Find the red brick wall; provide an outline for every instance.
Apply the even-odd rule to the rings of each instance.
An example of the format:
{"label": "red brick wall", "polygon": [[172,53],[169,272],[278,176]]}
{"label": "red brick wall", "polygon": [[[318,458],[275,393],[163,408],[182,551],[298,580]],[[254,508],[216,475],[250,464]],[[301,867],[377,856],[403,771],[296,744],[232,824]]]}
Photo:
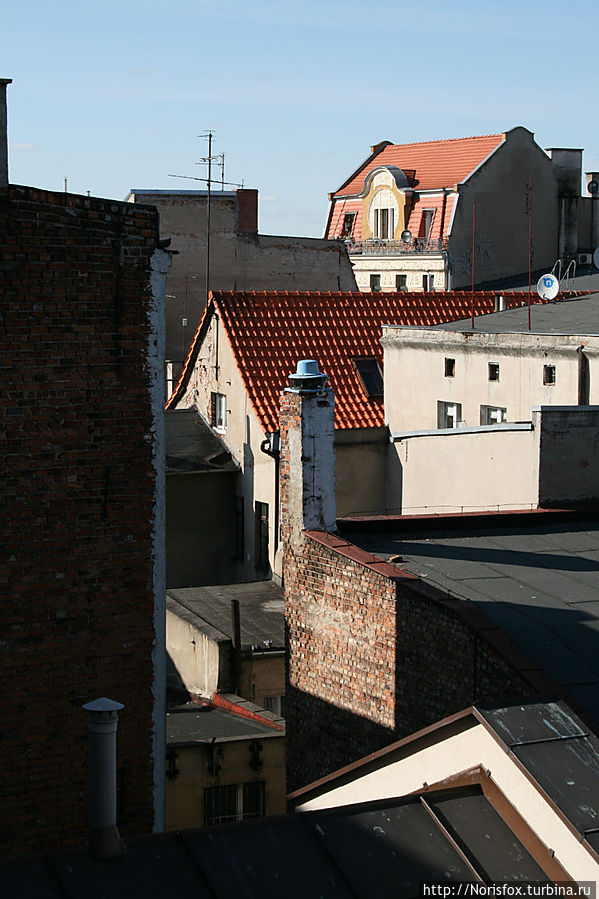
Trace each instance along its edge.
{"label": "red brick wall", "polygon": [[0,855],[27,855],[78,844],[85,839],[87,828],[88,778],[87,720],[81,704],[104,694],[125,703],[118,730],[119,824],[123,833],[149,831],[153,821],[152,709],[153,577],[152,521],[155,509],[155,476],[147,351],[152,333],[148,317],[150,260],[157,243],[157,214],[150,208],[13,186],[0,192],[0,294],[2,391],[0,449],[3,459],[0,575],[2,586],[2,735]]}

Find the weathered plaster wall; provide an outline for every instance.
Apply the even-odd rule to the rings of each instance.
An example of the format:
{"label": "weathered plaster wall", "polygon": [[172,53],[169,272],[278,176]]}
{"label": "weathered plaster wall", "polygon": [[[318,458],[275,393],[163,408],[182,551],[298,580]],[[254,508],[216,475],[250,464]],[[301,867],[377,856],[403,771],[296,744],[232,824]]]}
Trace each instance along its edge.
{"label": "weathered plaster wall", "polygon": [[472,253],[473,203],[476,202],[475,282],[478,283],[528,272],[529,262],[529,208],[527,196],[531,177],[533,184],[533,271],[541,269],[550,270],[558,256],[559,212],[557,184],[550,159],[534,142],[534,136],[524,128],[518,127],[507,133],[507,139],[493,155],[460,187],[449,242],[449,254],[453,289],[468,287],[472,279]]}

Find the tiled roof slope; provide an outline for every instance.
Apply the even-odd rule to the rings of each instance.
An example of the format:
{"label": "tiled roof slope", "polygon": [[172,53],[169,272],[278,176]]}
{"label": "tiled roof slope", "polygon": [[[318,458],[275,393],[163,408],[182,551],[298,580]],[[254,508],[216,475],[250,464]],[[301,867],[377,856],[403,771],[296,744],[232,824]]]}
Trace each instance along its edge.
{"label": "tiled roof slope", "polygon": [[362,189],[365,176],[374,168],[381,166],[394,165],[406,172],[410,170],[415,171],[415,181],[410,183],[418,191],[451,187],[461,182],[495,150],[505,139],[505,134],[494,134],[474,137],[387,146],[377,155],[357,170],[339,190],[335,192],[335,197],[340,197],[358,194]]}
{"label": "tiled roof slope", "polygon": [[[352,361],[357,357],[375,357],[382,365],[383,353],[380,341],[383,324],[399,324],[409,326],[430,326],[469,317],[471,310],[471,292],[398,293],[249,292],[214,291],[197,330],[180,379],[167,406],[172,408],[183,395],[214,312],[218,312],[252,405],[265,432],[278,430],[280,395],[299,360],[308,358],[317,360],[320,370],[327,374],[336,399],[335,424],[337,429],[382,427],[384,423],[383,400],[367,398]],[[479,291],[474,294],[475,315],[493,313],[497,293]],[[507,307],[520,305],[525,298],[522,293],[504,294]]]}

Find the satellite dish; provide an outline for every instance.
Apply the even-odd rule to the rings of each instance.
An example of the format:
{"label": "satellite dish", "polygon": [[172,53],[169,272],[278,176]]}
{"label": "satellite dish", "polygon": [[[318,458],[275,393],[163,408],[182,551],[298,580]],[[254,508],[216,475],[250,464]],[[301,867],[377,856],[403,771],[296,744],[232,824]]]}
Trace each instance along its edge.
{"label": "satellite dish", "polygon": [[588,183],[587,188],[590,194],[593,195],[597,194],[599,191],[599,182],[593,179]]}
{"label": "satellite dish", "polygon": [[598,270],[599,268],[599,247],[597,247],[594,252],[593,255],[593,261],[594,265]]}
{"label": "satellite dish", "polygon": [[553,300],[558,294],[560,285],[558,280],[553,274],[544,274],[539,280],[537,284],[537,293],[542,299]]}
{"label": "satellite dish", "polygon": [[401,234],[401,239],[404,243],[408,243],[412,240],[412,235],[411,231],[406,229]]}

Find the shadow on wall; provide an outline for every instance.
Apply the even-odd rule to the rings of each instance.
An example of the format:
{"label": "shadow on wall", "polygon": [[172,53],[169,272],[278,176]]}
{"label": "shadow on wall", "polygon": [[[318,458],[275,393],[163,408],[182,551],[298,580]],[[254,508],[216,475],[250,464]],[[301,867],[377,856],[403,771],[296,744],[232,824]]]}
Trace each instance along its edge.
{"label": "shadow on wall", "polygon": [[272,572],[269,560],[270,536],[270,515],[272,511],[268,504],[255,500],[254,484],[255,478],[255,462],[254,455],[251,445],[251,428],[249,416],[246,416],[246,434],[243,449],[243,469],[242,480],[243,518],[242,557],[244,561],[245,573],[244,581],[271,579]]}

